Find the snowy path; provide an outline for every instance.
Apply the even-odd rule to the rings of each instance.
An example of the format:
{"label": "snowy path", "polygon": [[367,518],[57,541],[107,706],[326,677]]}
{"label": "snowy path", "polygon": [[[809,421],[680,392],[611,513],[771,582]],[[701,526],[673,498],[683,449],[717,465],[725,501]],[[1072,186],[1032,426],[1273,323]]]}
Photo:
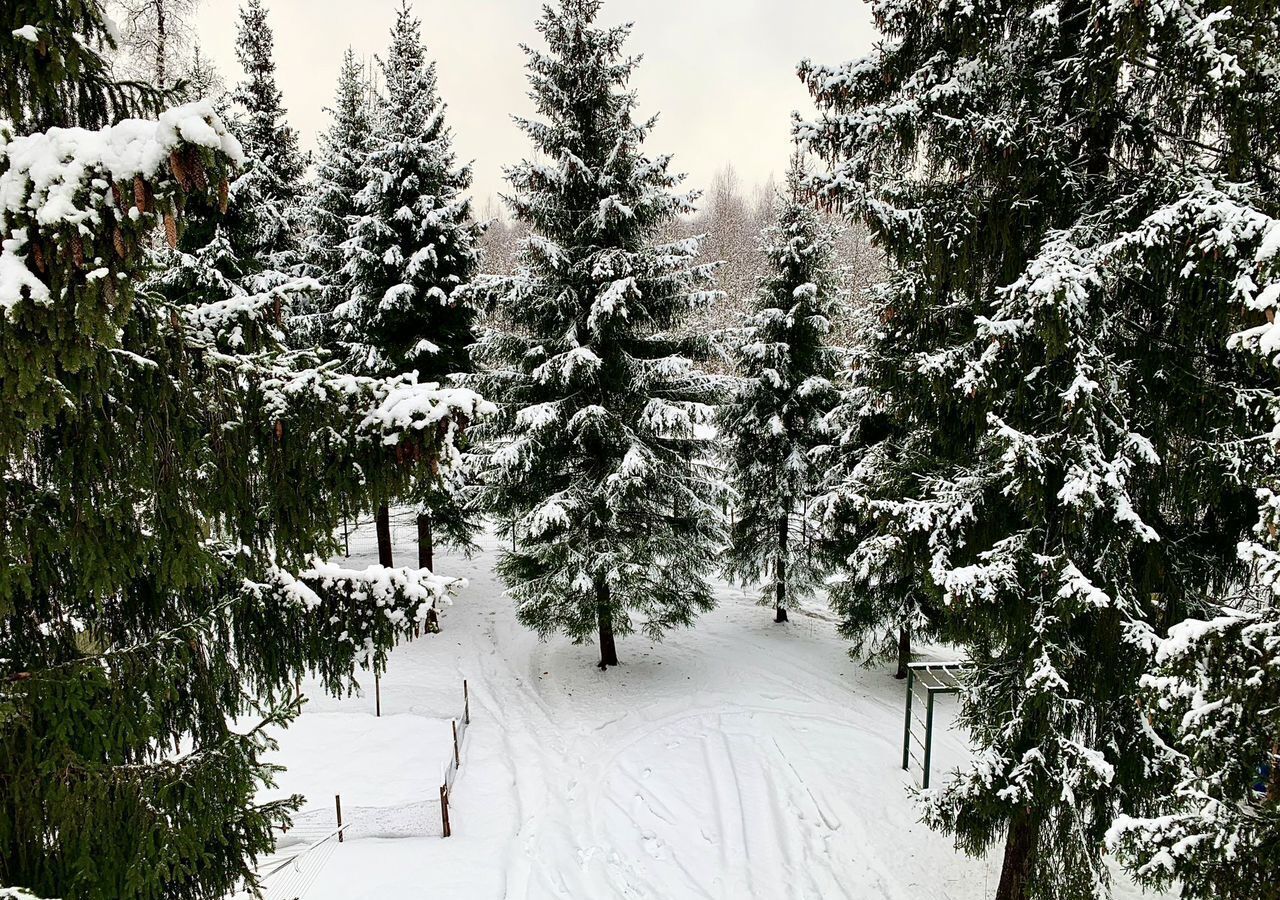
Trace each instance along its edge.
{"label": "snowy path", "polygon": [[[903,685],[881,670],[864,670],[852,662],[825,614],[793,614],[792,625],[779,626],[734,588],[722,587],[719,608],[657,646],[635,636],[619,641],[622,666],[603,674],[594,667],[595,649],[558,640],[542,643],[520,626],[492,573],[496,547],[489,538],[473,560],[445,557],[438,566],[442,574],[467,576],[472,585],[442,617],[443,634],[397,649],[382,683],[383,717],[407,714],[445,720],[457,710],[460,678],[470,679],[473,718],[453,799],[453,839],[350,840],[334,855],[305,900],[396,900],[423,897],[512,900],[641,898],[707,900],[846,898],[850,900],[978,900],[991,895],[997,863],[967,859],[917,821],[901,759]],[[371,758],[333,768],[333,793],[414,803],[435,774],[421,756],[424,742],[399,726],[387,740],[402,741],[404,765],[428,769],[420,780],[398,771],[395,746],[371,754],[353,737],[350,750],[332,744],[353,729],[332,730],[324,755]],[[300,722],[347,713],[368,716],[372,696],[338,699],[315,697]],[[304,728],[286,737],[280,761],[316,758],[316,730]],[[963,742],[943,729],[935,772],[964,756]],[[375,556],[366,534],[352,541],[352,558],[367,561]],[[412,558],[411,528],[400,527],[397,553]],[[947,724],[954,701],[939,701],[941,723]],[[447,723],[440,721],[438,747],[447,748]]]}

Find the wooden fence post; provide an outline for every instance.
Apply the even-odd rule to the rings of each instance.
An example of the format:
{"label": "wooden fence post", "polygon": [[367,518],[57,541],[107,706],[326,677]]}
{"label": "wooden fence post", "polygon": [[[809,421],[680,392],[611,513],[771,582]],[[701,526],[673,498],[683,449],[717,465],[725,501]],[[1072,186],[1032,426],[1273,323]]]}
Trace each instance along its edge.
{"label": "wooden fence post", "polygon": [[453,739],[453,743],[455,759],[455,766],[460,768],[460,759],[458,739],[457,728],[457,720],[453,719],[451,722]]}
{"label": "wooden fence post", "polygon": [[463,682],[464,694],[464,721],[466,724],[470,724],[469,704],[469,693],[467,680],[465,678]]}
{"label": "wooden fence post", "polygon": [[340,795],[335,794],[335,803],[338,832],[338,839],[339,843],[344,842],[344,836],[342,828],[343,824],[341,802]]}
{"label": "wooden fence post", "polygon": [[442,814],[442,827],[443,837],[451,837],[451,829],[449,815],[449,810],[448,789],[446,784],[440,785],[440,794]]}

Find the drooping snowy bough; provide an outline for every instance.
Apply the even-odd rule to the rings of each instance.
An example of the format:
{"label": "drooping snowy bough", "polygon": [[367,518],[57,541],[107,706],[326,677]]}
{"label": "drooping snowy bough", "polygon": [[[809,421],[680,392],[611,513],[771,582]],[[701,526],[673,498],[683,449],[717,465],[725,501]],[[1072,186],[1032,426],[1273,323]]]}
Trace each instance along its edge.
{"label": "drooping snowy bough", "polygon": [[[1144,880],[1156,884],[1181,883],[1187,896],[1274,899],[1280,896],[1274,853],[1280,842],[1280,540],[1280,470],[1274,454],[1280,449],[1280,401],[1273,392],[1263,398],[1275,419],[1275,428],[1257,437],[1269,450],[1269,464],[1256,473],[1258,521],[1253,534],[1238,543],[1238,555],[1252,573],[1246,589],[1224,599],[1214,618],[1184,620],[1157,644],[1152,668],[1141,683],[1153,721],[1168,737],[1162,749],[1178,778],[1171,796],[1155,815],[1118,817],[1107,837],[1111,845],[1130,860]],[[1267,366],[1280,366],[1280,328],[1275,324],[1280,301],[1280,220],[1224,196],[1190,197],[1186,212],[1202,220],[1202,248],[1231,260],[1239,299],[1266,319],[1234,336],[1231,343],[1242,352],[1256,354]]]}
{"label": "drooping snowy bough", "polygon": [[[0,123],[0,448],[4,469],[0,547],[0,781],[23,787],[0,805],[0,878],[46,897],[216,897],[253,874],[252,857],[271,849],[273,828],[286,821],[292,802],[255,805],[254,795],[272,773],[260,756],[271,744],[264,727],[296,715],[295,684],[310,672],[332,691],[349,690],[358,666],[383,664],[387,651],[461,584],[417,569],[344,569],[322,562],[337,552],[334,534],[343,512],[358,513],[398,497],[415,478],[432,477],[456,464],[458,431],[487,410],[477,395],[405,376],[383,380],[337,373],[316,354],[289,347],[278,294],[227,291],[195,281],[175,299],[139,289],[160,240],[176,246],[186,224],[216,219],[236,199],[228,184],[242,158],[239,145],[206,103],[94,130],[69,128],[22,136]],[[259,721],[246,733],[232,722]]]}

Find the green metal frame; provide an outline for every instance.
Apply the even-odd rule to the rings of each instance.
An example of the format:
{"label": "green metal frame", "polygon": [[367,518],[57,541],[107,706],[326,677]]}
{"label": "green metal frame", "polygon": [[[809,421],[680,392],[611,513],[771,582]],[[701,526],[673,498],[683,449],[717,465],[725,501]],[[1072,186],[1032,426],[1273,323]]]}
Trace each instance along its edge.
{"label": "green metal frame", "polygon": [[962,676],[972,669],[968,665],[958,662],[923,662],[909,664],[908,669],[904,730],[902,769],[909,772],[913,757],[911,751],[913,701],[917,682],[921,683],[927,691],[925,721],[915,720],[924,727],[924,739],[923,760],[918,760],[922,768],[922,789],[928,789],[930,784],[935,706],[936,697],[941,694],[960,694]]}

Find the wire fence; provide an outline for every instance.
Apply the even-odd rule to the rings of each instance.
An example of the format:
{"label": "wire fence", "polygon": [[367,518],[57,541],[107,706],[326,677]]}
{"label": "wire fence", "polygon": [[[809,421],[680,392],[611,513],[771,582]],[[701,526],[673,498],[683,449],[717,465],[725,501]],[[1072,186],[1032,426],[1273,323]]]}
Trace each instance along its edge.
{"label": "wire fence", "polygon": [[[391,806],[347,806],[342,809],[342,841],[357,839],[376,838],[388,839],[431,836],[442,836],[440,799],[433,797],[421,801]],[[335,831],[336,807],[331,809],[317,808],[304,810],[294,815],[295,825],[310,830],[325,829]],[[287,839],[294,833],[291,828],[281,839]]]}
{"label": "wire fence", "polygon": [[440,792],[442,837],[450,837],[452,833],[449,805],[449,799],[456,776],[461,764],[461,746],[467,729],[470,723],[469,706],[469,692],[465,679],[463,683],[464,697],[464,711],[460,722],[456,719],[452,721],[453,737],[453,756],[445,765]]}
{"label": "wire fence", "polygon": [[[411,548],[410,559],[417,559],[417,512],[411,507],[394,506],[390,508],[388,518],[393,547],[400,549],[395,558],[402,558],[406,546]],[[352,538],[357,540],[356,548],[372,555],[376,555],[377,547],[376,543],[367,543],[376,525],[376,518],[372,516],[360,516],[344,512],[339,528],[345,556],[350,559],[352,552]]]}
{"label": "wire fence", "polygon": [[460,766],[465,735],[470,722],[468,681],[463,680],[463,709],[460,717],[451,720],[452,752],[442,767],[438,794],[418,801],[390,806],[343,806],[340,793],[335,795],[333,807],[319,806],[305,808],[293,814],[291,826],[278,834],[274,853],[258,861],[257,874],[265,900],[294,900],[304,897],[340,844],[348,840],[379,838],[450,837],[452,833],[449,799]]}
{"label": "wire fence", "polygon": [[263,890],[263,897],[269,900],[295,900],[304,896],[317,879],[342,838],[345,827],[335,829],[330,826],[325,834],[308,842],[299,842],[290,850],[285,849],[277,842],[277,852],[259,862],[258,877]]}

